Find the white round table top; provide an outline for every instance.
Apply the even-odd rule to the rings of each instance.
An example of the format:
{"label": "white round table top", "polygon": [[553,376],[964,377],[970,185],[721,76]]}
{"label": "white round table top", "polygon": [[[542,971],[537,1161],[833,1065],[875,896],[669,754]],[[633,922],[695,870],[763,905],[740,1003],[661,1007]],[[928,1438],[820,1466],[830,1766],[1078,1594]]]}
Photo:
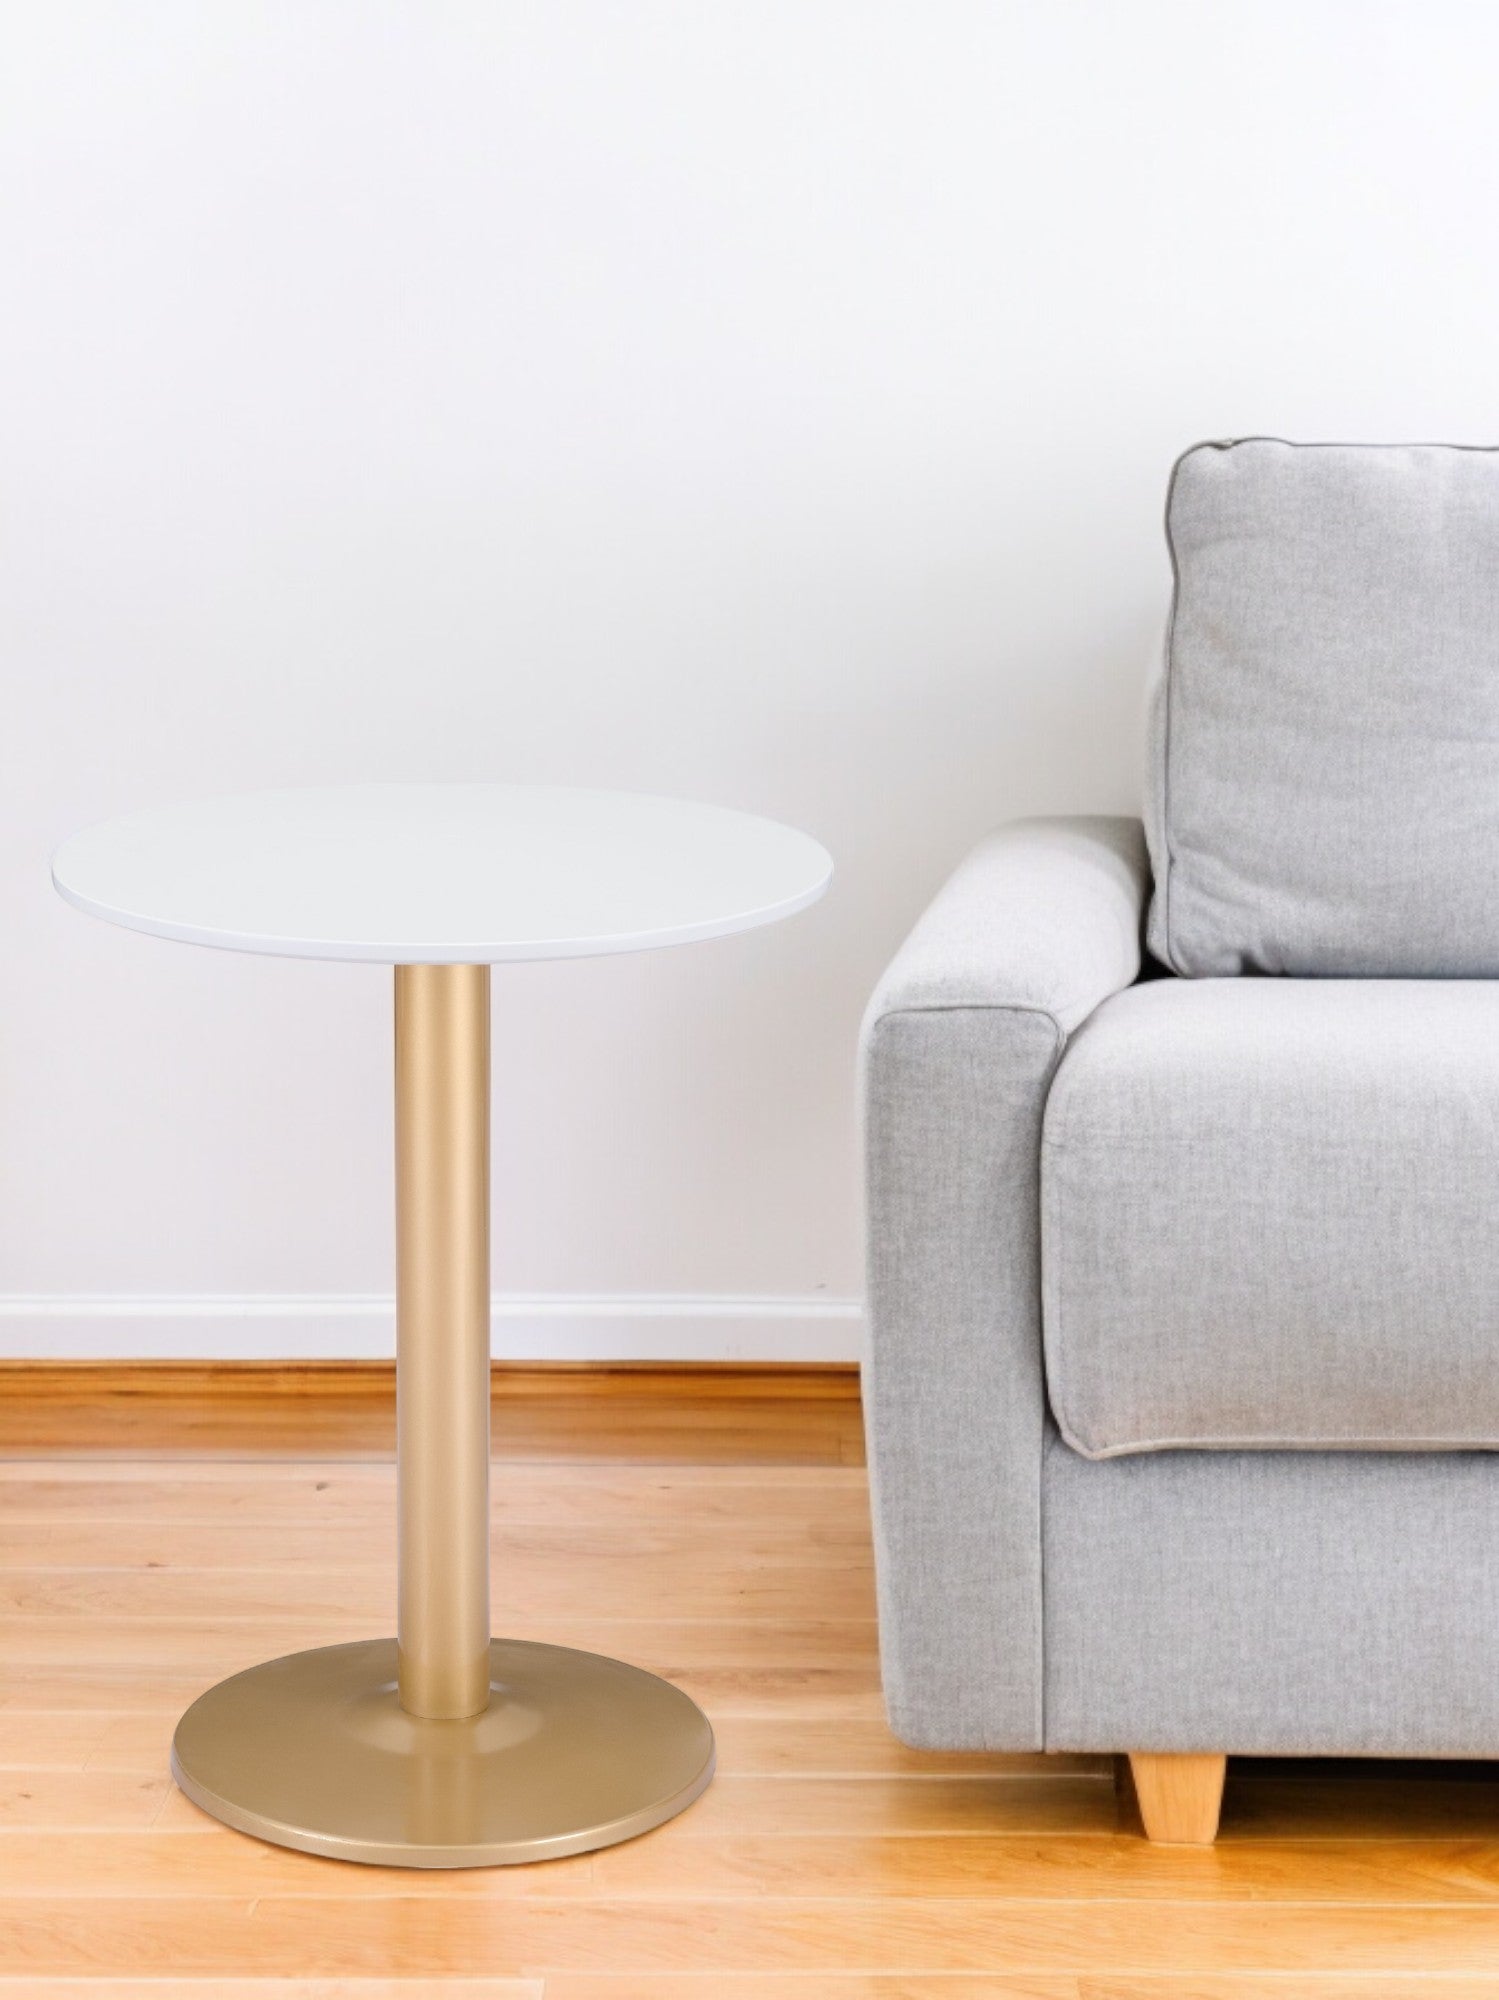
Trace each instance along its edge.
{"label": "white round table top", "polygon": [[167,939],[271,955],[392,963],[493,963],[603,954],[709,939],[775,921],[815,902],[831,880],[832,860],[816,840],[776,822],[716,806],[625,792],[501,784],[369,784],[240,794],[138,812],[88,828],[65,842],[53,859],[53,882],[69,903],[99,918]]}

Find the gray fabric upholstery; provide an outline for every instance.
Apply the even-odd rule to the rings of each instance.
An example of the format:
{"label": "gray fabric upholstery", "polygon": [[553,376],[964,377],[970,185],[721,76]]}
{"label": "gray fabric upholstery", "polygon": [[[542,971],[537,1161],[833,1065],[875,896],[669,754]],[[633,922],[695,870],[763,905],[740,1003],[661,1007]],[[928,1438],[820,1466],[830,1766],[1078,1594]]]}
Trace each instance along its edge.
{"label": "gray fabric upholstery", "polygon": [[1045,1465],[1046,1737],[1048,1749],[1489,1757],[1499,1754],[1499,1562],[1499,1462],[1487,1454],[1223,1454],[1182,1452],[1089,1463],[1057,1441]]}
{"label": "gray fabric upholstery", "polygon": [[1099,1002],[1136,978],[1147,875],[1140,825],[1123,818],[1019,822],[985,841],[946,884],[888,970],[865,1016],[863,1078],[868,1191],[870,1356],[866,1388],[886,1695],[893,1728],[916,1745],[1039,1748],[1042,1742],[1040,1463],[1046,1419],[1040,1354],[1037,1166],[1043,1106],[1055,1063],[1069,1036]]}
{"label": "gray fabric upholstery", "polygon": [[1088,1457],[1177,1446],[1421,1449],[1499,1445],[1499,982],[1162,980],[1137,986],[1102,1005],[1068,1047],[1048,1096],[1042,1149],[1043,1309],[1049,1401],[1065,1439]]}
{"label": "gray fabric upholstery", "polygon": [[1179,973],[1203,976],[1246,972],[1403,977],[1499,976],[1499,452],[1451,447],[1306,445],[1257,439],[1195,448],[1178,461],[1167,507],[1176,586],[1162,678],[1157,689],[1148,821],[1157,888],[1150,915],[1151,950]]}
{"label": "gray fabric upholstery", "polygon": [[[1128,821],[1034,821],[993,836],[959,869],[896,958],[869,1008],[863,1045],[871,1356],[866,1381],[884,1677],[893,1727],[929,1748],[1499,1756],[1499,1457],[1499,1422],[1499,983],[1499,867],[1499,456],[1446,448],[1291,447],[1265,440],[1195,450],[1179,463],[1167,512],[1178,583],[1156,718],[1150,840],[1160,878],[1149,921],[1156,953],[1193,980],[1135,981],[1146,876],[1138,828]],[[1219,979],[1242,971],[1359,975],[1332,981]]]}

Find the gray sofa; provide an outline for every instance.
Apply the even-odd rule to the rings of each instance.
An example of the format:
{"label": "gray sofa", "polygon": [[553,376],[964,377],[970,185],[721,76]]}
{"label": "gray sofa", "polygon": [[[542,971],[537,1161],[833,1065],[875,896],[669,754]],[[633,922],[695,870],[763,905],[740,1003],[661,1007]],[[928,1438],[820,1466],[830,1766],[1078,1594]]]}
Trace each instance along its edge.
{"label": "gray sofa", "polygon": [[1013,824],[980,843],[938,894],[878,985],[863,1042],[872,1351],[866,1384],[885,1685],[894,1730],[918,1747],[1128,1752],[1152,1837],[1212,1839],[1226,1753],[1499,1756],[1499,1132],[1499,453],[1456,447],[1302,446],[1260,439],[1196,447],[1177,463],[1167,507],[1175,592],[1155,701],[1146,818],[1057,818]]}

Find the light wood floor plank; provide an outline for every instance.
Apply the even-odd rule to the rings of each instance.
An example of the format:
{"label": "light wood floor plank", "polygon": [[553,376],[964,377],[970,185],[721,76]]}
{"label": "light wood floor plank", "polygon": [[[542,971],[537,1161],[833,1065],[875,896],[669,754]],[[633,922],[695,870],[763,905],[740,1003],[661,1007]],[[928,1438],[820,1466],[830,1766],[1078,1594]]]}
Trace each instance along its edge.
{"label": "light wood floor plank", "polygon": [[1032,1834],[875,1834],[853,1823],[844,1834],[792,1838],[739,1834],[690,1837],[674,1828],[594,1857],[597,1892],[607,1896],[756,1895],[827,1898],[877,1894],[922,1896],[1249,1902],[1440,1903],[1499,1904],[1499,1845],[1492,1841],[1420,1840],[1359,1843],[1242,1843],[1207,1852],[1151,1846],[1137,1832]]}
{"label": "light wood floor plank", "polygon": [[1491,2000],[1496,1990],[1494,1980],[1441,1973],[1377,1972],[1346,1976],[1338,1974],[1270,1974],[1159,1976],[1086,1976],[1077,1982],[1078,2000],[1304,2000],[1387,2000]]}
{"label": "light wood floor plank", "polygon": [[[37,1483],[90,1487],[101,1484],[114,1491],[133,1485],[172,1490],[263,1488],[278,1491],[312,1481],[353,1488],[363,1485],[394,1487],[394,1461],[319,1460],[314,1436],[294,1461],[259,1453],[253,1424],[245,1423],[234,1440],[236,1448],[186,1462],[104,1457],[86,1459],[28,1451],[0,1456],[0,1486],[28,1488]],[[765,1492],[767,1481],[757,1462],[686,1461],[666,1467],[647,1466],[625,1459],[561,1461],[507,1460],[494,1458],[495,1483],[526,1491],[589,1494],[630,1494],[637,1490],[693,1488],[701,1493]],[[794,1464],[775,1466],[773,1491],[807,1489],[821,1494],[867,1494],[867,1477],[856,1469]]]}
{"label": "light wood floor plank", "polygon": [[0,1664],[0,1713],[10,1721],[34,1712],[116,1710],[147,1714],[178,1713],[211,1682],[215,1668],[204,1662],[154,1664],[129,1660],[104,1664],[76,1657],[50,1658],[43,1653],[26,1654],[18,1649],[18,1658]]}
{"label": "light wood floor plank", "polygon": [[[169,1792],[177,1796],[164,1769],[153,1777],[138,1773],[91,1773],[84,1771],[52,1771],[0,1770],[0,1829],[86,1828],[100,1830],[145,1830],[151,1826],[165,1806]],[[0,1878],[0,1894],[6,1886]]]}
{"label": "light wood floor plank", "polygon": [[[496,1629],[514,1637],[540,1639],[612,1653],[675,1679],[681,1670],[804,1672],[813,1675],[841,1670],[865,1686],[878,1687],[873,1620],[790,1620],[643,1616],[625,1619],[535,1614],[515,1603],[496,1608]],[[185,1662],[204,1672],[223,1674],[279,1653],[349,1638],[389,1634],[394,1628],[394,1593],[386,1616],[334,1624],[309,1609],[295,1622],[268,1614],[261,1618],[121,1617],[77,1610],[69,1614],[10,1615],[0,1620],[0,1690],[10,1685],[6,1667],[29,1668],[78,1668],[81,1650],[89,1650],[88,1673],[105,1668],[182,1668]]]}
{"label": "light wood floor plank", "polygon": [[353,1902],[374,1898],[498,1899],[567,1898],[594,1894],[594,1858],[584,1855],[529,1867],[449,1871],[398,1870],[336,1862],[255,1841],[219,1825],[181,1801],[181,1811],[192,1816],[188,1834],[172,1814],[124,1839],[112,1831],[0,1831],[0,1881],[5,1895],[66,1899],[86,1883],[90,1898],[253,1900],[263,1895],[302,1896]]}
{"label": "light wood floor plank", "polygon": [[0,1900],[0,1963],[19,1972],[202,1976],[223,1972],[367,1977],[388,1974],[393,1962],[427,1976],[484,1969],[505,1977],[569,1971],[655,1973],[722,1970],[835,1974],[849,1972],[1208,1973],[1230,1965],[1241,1971],[1293,1973],[1459,1973],[1499,1980],[1499,1909],[1102,1902],[1057,1903],[905,1898],[646,1902],[553,1898],[436,1898],[426,1894],[408,1898],[94,1899],[86,1896]]}
{"label": "light wood floor plank", "polygon": [[1344,1976],[1297,1973],[1205,1976],[1199,1974],[1104,1977],[1039,1974],[1022,1975],[722,1974],[711,1977],[652,1973],[645,1975],[556,1975],[546,1981],[545,2000],[1408,2000],[1493,2000],[1495,1988],[1491,1980],[1403,1973]]}
{"label": "light wood floor plank", "polygon": [[[175,1468],[146,1461],[0,1461],[0,1517],[10,1521],[141,1522],[308,1526],[393,1521],[395,1505],[395,1466],[201,1461]],[[866,1477],[856,1468],[777,1466],[772,1483],[758,1467],[677,1465],[665,1468],[607,1463],[495,1463],[490,1497],[495,1521],[560,1525],[573,1522],[720,1520],[741,1526],[784,1520],[806,1529],[869,1527]]]}
{"label": "light wood floor plank", "polygon": [[1080,1983],[1070,1975],[1041,1974],[1004,1976],[941,1975],[934,1977],[867,1974],[722,1974],[709,1977],[655,1973],[646,1975],[555,1975],[546,1981],[545,2000],[1079,2000]]}
{"label": "light wood floor plank", "polygon": [[[394,1580],[375,1565],[358,1571],[226,1567],[215,1569],[0,1569],[0,1616],[9,1626],[27,1617],[160,1623],[188,1618],[224,1625],[315,1618],[333,1640],[379,1629],[393,1611]],[[831,1621],[873,1621],[873,1579],[867,1568],[846,1568],[833,1559],[809,1578],[805,1565],[783,1566],[747,1558],[741,1568],[728,1566],[709,1548],[679,1562],[659,1555],[590,1555],[581,1544],[567,1561],[514,1551],[491,1570],[496,1603],[524,1605],[529,1618],[573,1616],[580,1601],[591,1606],[596,1617],[634,1622],[651,1605],[671,1597],[704,1620],[796,1618],[806,1607],[810,1584]]]}
{"label": "light wood floor plank", "polygon": [[7,1977],[0,1971],[0,1995],[25,2000],[1293,2000],[1398,2000],[1411,1993],[1419,2000],[1493,2000],[1493,1982],[1440,1975],[1247,1975],[1205,1979],[1198,1975],[1076,1979],[1061,1975],[815,1975],[560,1975],[544,1981],[454,1977],[402,1979],[209,1979],[138,1980]]}
{"label": "light wood floor plank", "polygon": [[[140,1718],[85,1711],[45,1711],[34,1715],[0,1710],[0,1769],[82,1771],[111,1729],[139,1723]],[[154,1737],[151,1755],[125,1767],[149,1771],[161,1768]],[[144,1718],[148,1728],[157,1728],[154,1718]]]}
{"label": "light wood floor plank", "polygon": [[101,1831],[0,1831],[0,1880],[9,1894],[65,1897],[85,1881],[92,1896],[152,1897],[261,1895],[329,1897],[591,1897],[601,1900],[859,1899],[884,1895],[1001,1900],[1465,1905],[1499,1905],[1499,1862],[1490,1848],[1467,1843],[1392,1843],[1376,1852],[1330,1854],[1319,1848],[1274,1844],[1230,1850],[1220,1860],[1151,1848],[1134,1836],[766,1836],[686,1837],[667,1830],[617,1849],[534,1868],[428,1874],[344,1865],[248,1842],[183,1804],[127,1839]]}
{"label": "light wood floor plank", "polygon": [[[149,1569],[221,1574],[366,1571],[388,1577],[395,1532],[394,1493],[365,1520],[274,1523],[149,1522],[128,1518],[52,1520],[14,1517],[8,1504],[0,1505],[0,1579],[38,1571],[91,1573],[112,1568],[129,1576]],[[840,1568],[866,1577],[873,1573],[867,1520],[735,1519],[732,1514],[691,1519],[690,1502],[678,1493],[670,1516],[619,1508],[606,1519],[588,1518],[558,1522],[496,1520],[493,1526],[493,1566],[498,1580],[509,1566],[584,1560],[617,1562],[634,1567],[669,1561],[700,1569],[716,1561],[749,1570],[765,1567]]]}
{"label": "light wood floor plank", "polygon": [[545,2000],[544,1982],[538,1979],[447,1978],[304,1978],[118,1979],[32,1977],[9,1978],[0,1969],[0,2000],[143,2000]]}

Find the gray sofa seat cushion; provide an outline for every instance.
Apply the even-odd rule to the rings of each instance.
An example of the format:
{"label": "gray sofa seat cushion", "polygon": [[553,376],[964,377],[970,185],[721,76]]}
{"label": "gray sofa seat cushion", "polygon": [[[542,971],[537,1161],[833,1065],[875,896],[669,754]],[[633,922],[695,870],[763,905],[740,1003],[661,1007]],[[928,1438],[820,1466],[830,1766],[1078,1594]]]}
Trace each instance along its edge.
{"label": "gray sofa seat cushion", "polygon": [[1041,1162],[1043,1321],[1048,1397],[1062,1435],[1076,1451],[1093,1458],[1174,1447],[1438,1449],[1499,1446],[1499,983],[1166,979],[1139,985],[1104,1002],[1065,1048],[1046,1103]]}
{"label": "gray sofa seat cushion", "polygon": [[1253,439],[1193,448],[1176,465],[1166,523],[1176,580],[1162,675],[1155,692],[1147,823],[1156,882],[1148,933],[1153,953],[1179,973],[1204,977],[1244,971],[1386,977],[1499,976],[1499,451],[1445,446],[1298,445]]}

